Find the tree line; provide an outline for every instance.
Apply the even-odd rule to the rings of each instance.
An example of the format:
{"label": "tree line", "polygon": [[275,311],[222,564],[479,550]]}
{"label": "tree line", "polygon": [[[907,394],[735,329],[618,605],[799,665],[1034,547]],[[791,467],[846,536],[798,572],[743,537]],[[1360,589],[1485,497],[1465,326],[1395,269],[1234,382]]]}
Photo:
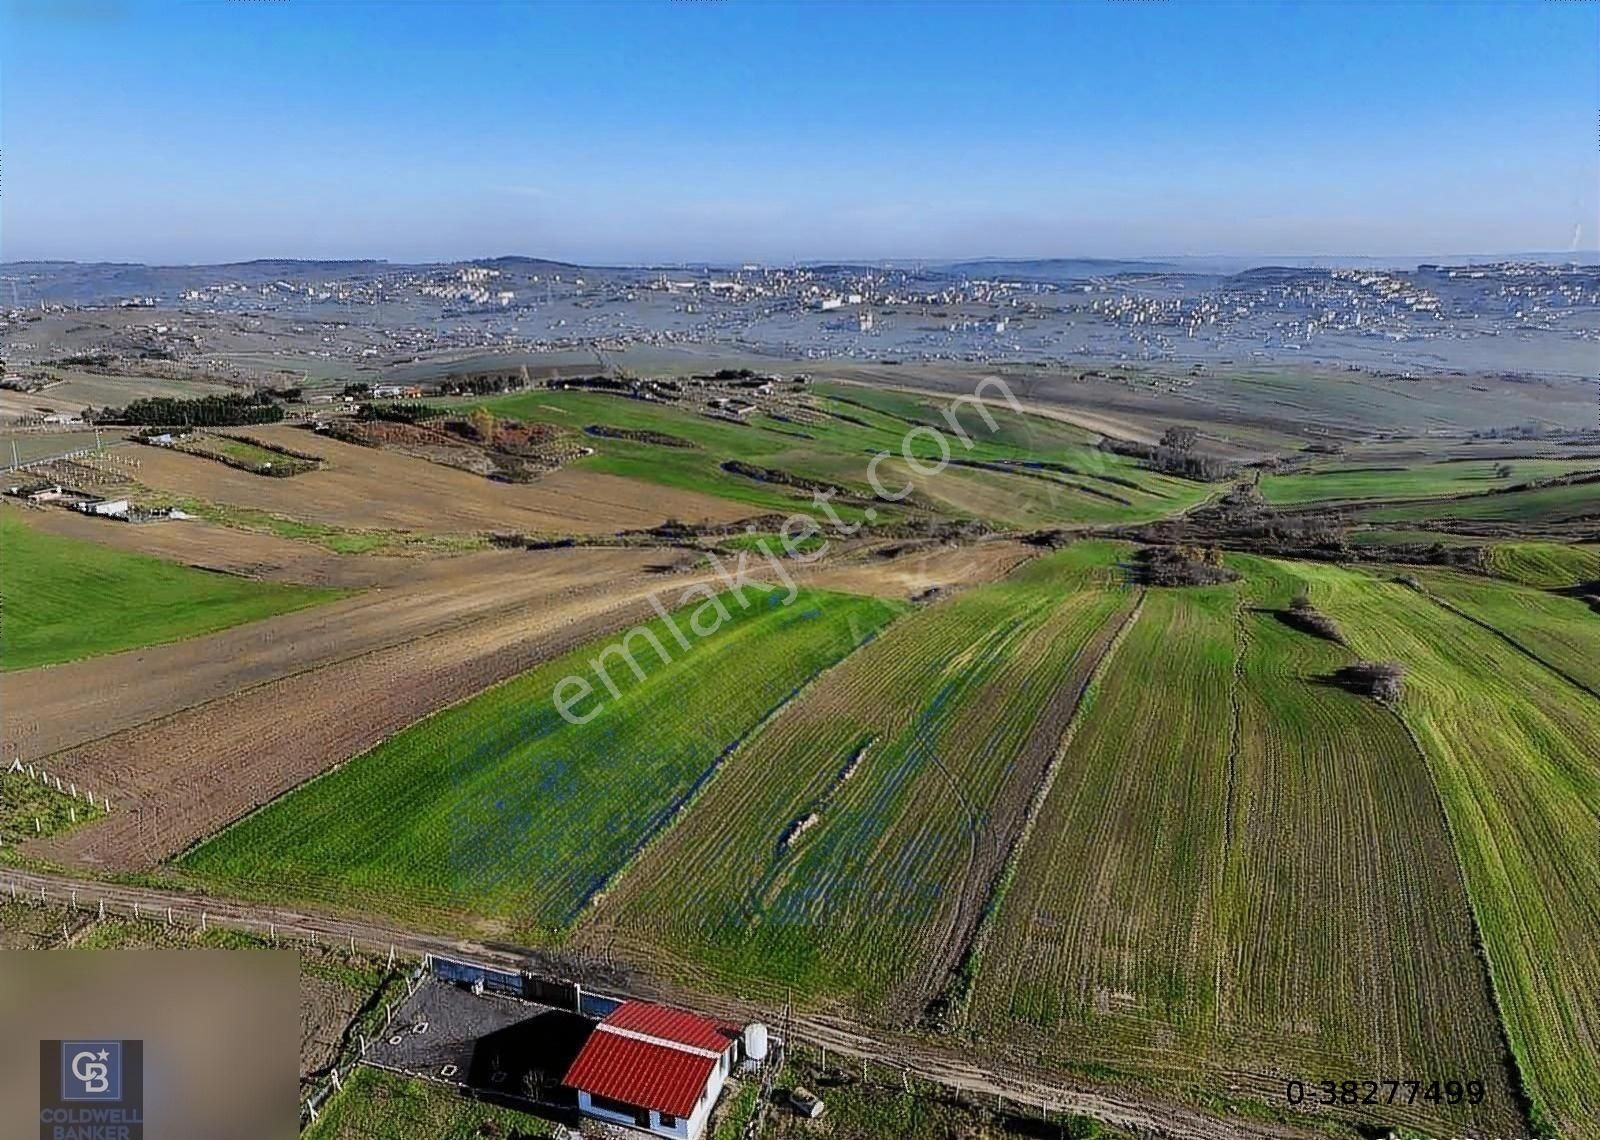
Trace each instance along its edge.
{"label": "tree line", "polygon": [[209,395],[195,398],[149,397],[132,401],[125,408],[86,409],[86,418],[99,423],[170,427],[206,427],[274,423],[284,419],[284,409],[266,394],[258,393]]}

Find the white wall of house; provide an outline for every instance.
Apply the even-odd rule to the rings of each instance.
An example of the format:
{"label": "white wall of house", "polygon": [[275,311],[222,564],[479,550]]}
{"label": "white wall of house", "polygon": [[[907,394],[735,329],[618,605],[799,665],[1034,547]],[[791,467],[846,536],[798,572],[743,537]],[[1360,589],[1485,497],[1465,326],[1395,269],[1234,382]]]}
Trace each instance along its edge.
{"label": "white wall of house", "polygon": [[663,1137],[671,1137],[677,1140],[698,1140],[703,1134],[714,1106],[734,1065],[734,1046],[730,1045],[729,1049],[722,1054],[690,1116],[676,1117],[671,1125],[662,1124],[660,1112],[651,1110],[649,1129],[643,1129],[631,1114],[619,1113],[595,1104],[590,1094],[582,1090],[577,1091],[579,1113]]}

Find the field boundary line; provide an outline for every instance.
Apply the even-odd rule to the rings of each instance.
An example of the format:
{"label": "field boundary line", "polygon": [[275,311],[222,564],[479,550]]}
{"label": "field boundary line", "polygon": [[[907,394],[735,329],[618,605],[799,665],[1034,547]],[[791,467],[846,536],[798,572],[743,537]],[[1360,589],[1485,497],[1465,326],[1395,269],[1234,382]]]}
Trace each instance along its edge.
{"label": "field boundary line", "polygon": [[1517,1111],[1530,1136],[1538,1136],[1547,1130],[1553,1138],[1555,1130],[1538,1127],[1542,1110],[1533,1095],[1524,1071],[1525,1065],[1514,1044],[1495,975],[1494,960],[1485,939],[1477,902],[1462,863],[1460,841],[1434,772],[1434,766],[1413,727],[1397,706],[1386,704],[1388,711],[1397,720],[1428,775],[1428,783],[1450,844],[1456,876],[1467,904],[1475,951],[1483,970],[1483,981],[1494,1010],[1496,1026],[1501,1040],[1510,1086],[1517,1101]]}
{"label": "field boundary line", "polygon": [[[783,712],[805,696],[825,677],[855,658],[859,652],[895,625],[917,611],[907,610],[857,642],[849,652],[814,673],[779,701],[757,722],[736,740],[729,744],[651,832],[643,838],[632,853],[621,863],[580,903],[566,928],[573,931],[583,920],[586,914],[597,910],[626,873],[633,869],[653,847],[673,831],[678,823],[699,800],[717,776],[749,742],[753,740]],[[597,923],[596,932],[604,932],[607,928]]]}
{"label": "field boundary line", "polygon": [[[260,814],[280,801],[322,780],[372,752],[397,736],[459,706],[463,705],[550,663],[570,651],[599,637],[609,636],[605,631],[590,637],[586,636],[581,642],[535,661],[526,667],[509,674],[455,700],[440,706],[415,719],[361,751],[334,762],[307,778],[258,803],[214,830],[191,841],[178,851],[169,853],[155,865],[172,867],[188,855],[243,822]],[[627,606],[604,613],[606,617],[619,612]],[[153,724],[168,718],[164,717],[146,723]],[[560,629],[564,630],[577,623],[569,623]],[[214,702],[202,702],[201,707]],[[208,882],[206,886],[216,885]]]}
{"label": "field boundary line", "polygon": [[[1022,824],[992,888],[970,943],[943,990],[960,987],[950,1001],[949,1022],[952,1027],[966,1028],[972,994],[987,944],[1004,901],[1014,880],[1024,851],[1047,801],[1059,771],[1083,718],[1083,713],[1111,661],[1142,613],[1149,590],[1142,588],[1135,601],[1085,677],[1075,698],[1073,711],[1063,735],[1046,767]],[[933,1005],[939,1002],[942,993],[933,999]]]}
{"label": "field boundary line", "polygon": [[1600,692],[1524,645],[1515,638],[1485,620],[1479,618],[1450,601],[1427,590],[1425,585],[1419,592],[1426,598],[1452,614],[1488,632],[1536,663],[1595,699],[1600,700]]}
{"label": "field boundary line", "polygon": [[[456,619],[422,636],[403,637],[347,655],[334,657],[230,690],[222,695],[188,704],[139,722],[95,736],[35,757],[36,761],[46,760],[64,753],[99,745],[121,734],[142,729],[149,729],[181,716],[271,685],[299,678],[326,668],[358,662],[376,655],[444,635],[463,632],[479,626],[504,620],[504,611],[491,610],[479,615]],[[140,652],[228,633],[240,627],[232,627],[150,647],[135,647],[120,652]],[[351,600],[383,592],[384,586],[359,588],[352,593]],[[602,611],[599,616],[603,617],[618,613],[643,599],[635,598],[615,609]],[[75,661],[38,666],[42,670],[94,659],[82,658]],[[715,575],[694,575],[694,581],[714,581]],[[520,673],[547,663],[551,658],[537,660]],[[491,688],[519,674],[511,674],[484,687]],[[570,622],[550,632],[557,633],[577,623]],[[301,610],[287,612],[293,614],[318,607],[314,604]],[[273,615],[260,620],[269,622],[280,615]],[[324,604],[336,604],[339,598]],[[451,706],[441,706],[435,713]],[[605,636],[609,630],[595,636]]]}

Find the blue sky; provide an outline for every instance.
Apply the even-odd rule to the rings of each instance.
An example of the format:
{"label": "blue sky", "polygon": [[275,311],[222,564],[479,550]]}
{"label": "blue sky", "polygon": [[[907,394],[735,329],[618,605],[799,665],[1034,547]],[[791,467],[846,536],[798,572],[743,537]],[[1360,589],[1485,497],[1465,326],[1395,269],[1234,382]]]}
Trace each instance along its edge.
{"label": "blue sky", "polygon": [[883,257],[1414,254],[1552,250],[1595,247],[1599,224],[1600,3],[1452,4],[1094,0],[1061,3],[682,0],[518,4],[269,0],[150,4],[101,0],[28,0],[0,15],[0,256],[192,262],[271,256],[437,259],[519,253],[597,263]]}

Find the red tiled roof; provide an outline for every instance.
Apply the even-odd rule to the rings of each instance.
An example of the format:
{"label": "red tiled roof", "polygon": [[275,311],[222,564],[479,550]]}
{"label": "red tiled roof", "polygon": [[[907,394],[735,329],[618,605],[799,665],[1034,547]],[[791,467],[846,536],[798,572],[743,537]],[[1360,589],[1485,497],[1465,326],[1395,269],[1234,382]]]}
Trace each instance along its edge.
{"label": "red tiled roof", "polygon": [[604,1019],[603,1024],[610,1027],[642,1034],[695,1048],[721,1053],[741,1031],[696,1014],[644,1001],[626,1001]]}
{"label": "red tiled roof", "polygon": [[645,1002],[625,1002],[603,1020],[586,1042],[565,1075],[564,1085],[597,1095],[678,1116],[691,1116],[721,1055],[738,1035],[738,1030],[693,1014]]}

